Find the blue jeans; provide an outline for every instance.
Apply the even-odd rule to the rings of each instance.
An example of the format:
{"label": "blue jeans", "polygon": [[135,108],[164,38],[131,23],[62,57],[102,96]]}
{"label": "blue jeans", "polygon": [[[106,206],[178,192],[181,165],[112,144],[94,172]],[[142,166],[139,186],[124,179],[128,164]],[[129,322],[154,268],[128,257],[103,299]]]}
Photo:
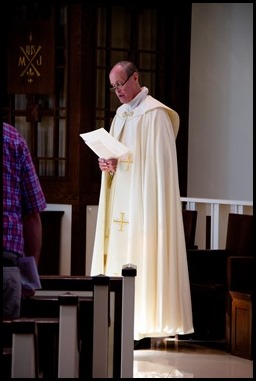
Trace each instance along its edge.
{"label": "blue jeans", "polygon": [[[12,266],[5,266],[4,264],[3,269],[3,318],[8,319],[16,318],[20,317],[21,301],[21,294],[22,290],[21,283],[21,277],[19,267],[11,265]],[[16,254],[10,253],[10,257],[17,258]],[[4,253],[3,258],[6,258],[9,253]]]}

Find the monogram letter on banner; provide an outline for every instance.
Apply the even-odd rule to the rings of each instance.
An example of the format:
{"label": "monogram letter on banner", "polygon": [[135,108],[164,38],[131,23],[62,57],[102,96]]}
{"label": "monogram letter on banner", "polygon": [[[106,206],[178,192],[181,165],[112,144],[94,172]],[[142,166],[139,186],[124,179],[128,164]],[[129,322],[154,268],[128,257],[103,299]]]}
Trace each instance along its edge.
{"label": "monogram letter on banner", "polygon": [[10,33],[10,37],[8,45],[8,92],[16,94],[49,94],[54,93],[54,83],[55,73],[54,69],[55,55],[54,28],[54,23],[50,21],[40,21],[40,22],[16,24],[14,29]]}

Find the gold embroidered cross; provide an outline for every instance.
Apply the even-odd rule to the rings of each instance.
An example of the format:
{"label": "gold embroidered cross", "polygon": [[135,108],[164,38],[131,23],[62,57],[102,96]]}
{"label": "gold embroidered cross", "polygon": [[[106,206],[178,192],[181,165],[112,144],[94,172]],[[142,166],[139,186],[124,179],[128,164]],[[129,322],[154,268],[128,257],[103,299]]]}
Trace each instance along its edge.
{"label": "gold embroidered cross", "polygon": [[129,155],[127,159],[122,159],[121,158],[120,163],[124,163],[127,164],[126,171],[129,171],[130,170],[130,166],[133,162],[132,157],[132,155]]}
{"label": "gold embroidered cross", "polygon": [[128,224],[129,222],[124,220],[124,215],[126,214],[121,212],[121,214],[120,212],[121,216],[120,220],[113,219],[114,224],[115,223],[119,223],[120,225],[119,231],[123,231],[123,228],[124,224]]}

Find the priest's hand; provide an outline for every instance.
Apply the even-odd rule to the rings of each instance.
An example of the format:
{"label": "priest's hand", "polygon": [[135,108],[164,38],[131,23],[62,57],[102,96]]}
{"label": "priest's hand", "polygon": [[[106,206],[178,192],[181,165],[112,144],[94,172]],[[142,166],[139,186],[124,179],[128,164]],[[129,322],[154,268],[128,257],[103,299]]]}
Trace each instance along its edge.
{"label": "priest's hand", "polygon": [[101,158],[98,159],[100,169],[103,171],[107,171],[112,173],[116,171],[117,163],[117,159],[114,159],[116,158],[106,160]]}

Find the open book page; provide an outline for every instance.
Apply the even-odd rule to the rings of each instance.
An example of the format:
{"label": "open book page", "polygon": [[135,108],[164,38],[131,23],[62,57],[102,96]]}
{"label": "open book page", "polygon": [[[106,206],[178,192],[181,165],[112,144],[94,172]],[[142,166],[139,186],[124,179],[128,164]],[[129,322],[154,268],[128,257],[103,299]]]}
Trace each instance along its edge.
{"label": "open book page", "polygon": [[105,160],[113,158],[118,158],[128,153],[130,149],[124,145],[111,135],[103,128],[99,128],[91,132],[80,134],[80,135],[87,145],[101,158],[105,159]]}
{"label": "open book page", "polygon": [[34,256],[25,256],[19,258],[19,266],[21,275],[21,279],[22,287],[34,290],[43,288],[41,286],[41,285],[37,267]]}

